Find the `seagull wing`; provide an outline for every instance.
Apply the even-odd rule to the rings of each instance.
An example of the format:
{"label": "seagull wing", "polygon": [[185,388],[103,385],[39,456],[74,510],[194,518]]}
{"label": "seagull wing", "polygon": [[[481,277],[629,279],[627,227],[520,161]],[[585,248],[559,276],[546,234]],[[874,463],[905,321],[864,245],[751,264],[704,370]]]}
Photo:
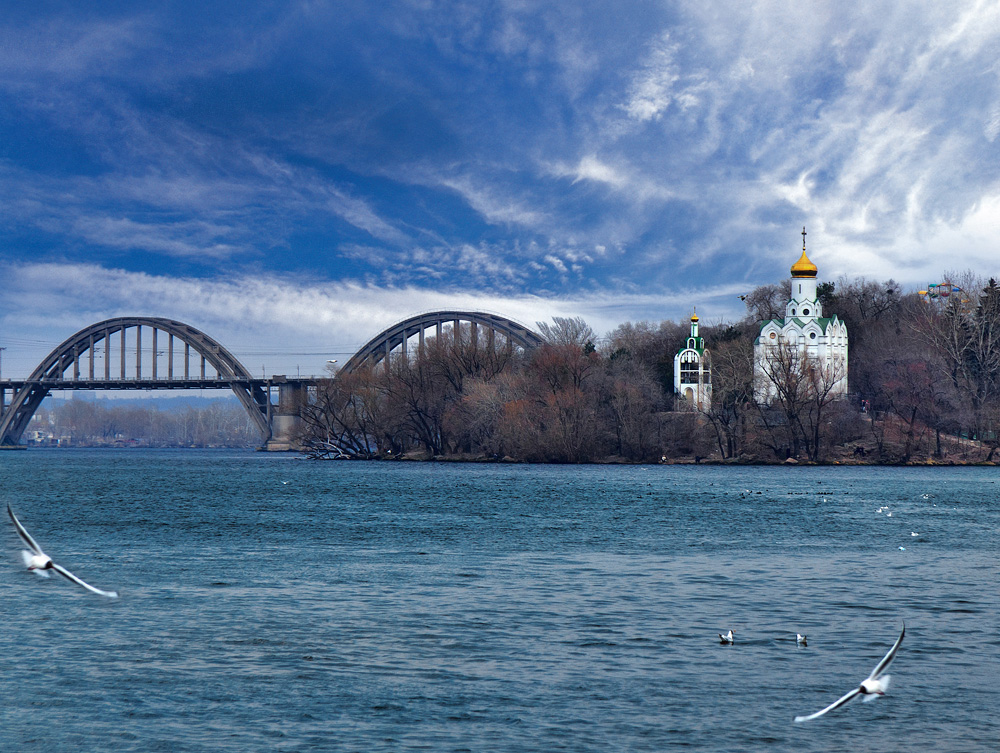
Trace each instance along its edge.
{"label": "seagull wing", "polygon": [[874,669],[867,679],[877,679],[888,667],[894,658],[903,640],[905,633],[905,622],[904,624],[901,633],[893,645],[887,653]]}
{"label": "seagull wing", "polygon": [[795,722],[803,722],[811,720],[821,716],[843,705],[861,693],[860,688],[855,688],[833,703],[819,711],[807,716],[796,716],[794,719]]}
{"label": "seagull wing", "polygon": [[7,510],[9,515],[21,539],[38,555],[45,556],[40,547],[30,534],[26,530],[17,518],[8,503]]}
{"label": "seagull wing", "polygon": [[61,566],[53,562],[51,568],[67,579],[75,583],[96,594],[110,598],[117,598],[119,594],[115,591],[106,591],[93,587]]}

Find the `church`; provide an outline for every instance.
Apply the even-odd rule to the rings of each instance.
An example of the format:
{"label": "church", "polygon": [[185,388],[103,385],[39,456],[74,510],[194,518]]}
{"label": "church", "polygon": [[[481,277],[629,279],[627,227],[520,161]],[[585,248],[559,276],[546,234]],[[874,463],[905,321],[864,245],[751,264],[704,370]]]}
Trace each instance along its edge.
{"label": "church", "polygon": [[792,367],[797,369],[805,365],[810,376],[816,377],[816,385],[834,395],[846,395],[848,387],[848,335],[846,326],[836,315],[824,318],[822,307],[817,295],[817,268],[807,257],[805,245],[806,232],[803,228],[803,247],[801,257],[791,268],[791,297],[786,306],[785,317],[761,322],[754,349],[754,393],[758,401],[768,402],[779,394],[775,382],[780,380],[782,371]]}
{"label": "church", "polygon": [[710,353],[705,347],[704,338],[699,336],[699,319],[696,313],[693,313],[690,320],[691,324],[690,335],[684,347],[674,356],[674,392],[699,411],[707,411],[711,405],[711,382]]}

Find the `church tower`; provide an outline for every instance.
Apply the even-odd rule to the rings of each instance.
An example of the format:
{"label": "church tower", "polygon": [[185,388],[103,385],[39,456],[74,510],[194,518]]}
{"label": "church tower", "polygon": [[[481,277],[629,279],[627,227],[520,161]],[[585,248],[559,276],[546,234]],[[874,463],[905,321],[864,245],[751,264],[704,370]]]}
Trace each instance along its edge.
{"label": "church tower", "polygon": [[822,318],[822,308],[817,295],[817,278],[818,268],[807,258],[805,244],[806,231],[803,227],[803,250],[800,258],[791,268],[791,298],[786,306],[786,319],[799,317],[804,320]]}
{"label": "church tower", "polygon": [[690,320],[691,324],[690,334],[684,347],[674,356],[674,381],[675,393],[693,407],[706,412],[711,406],[711,382],[710,353],[705,348],[704,340],[699,334],[699,319],[696,313],[693,313]]}
{"label": "church tower", "polygon": [[832,394],[847,395],[848,337],[846,326],[837,316],[824,317],[817,291],[817,268],[807,256],[805,243],[806,231],[803,227],[803,244],[801,257],[791,268],[791,296],[786,306],[784,318],[761,322],[759,335],[755,343],[755,365],[754,392],[758,400],[767,402],[777,395],[776,379],[778,359],[791,359],[809,368],[818,385],[829,389]]}

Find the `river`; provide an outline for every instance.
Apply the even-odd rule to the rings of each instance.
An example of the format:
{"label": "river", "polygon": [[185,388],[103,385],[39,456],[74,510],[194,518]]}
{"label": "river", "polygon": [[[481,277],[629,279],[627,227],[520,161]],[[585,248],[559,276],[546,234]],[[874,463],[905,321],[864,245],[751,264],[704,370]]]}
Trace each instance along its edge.
{"label": "river", "polygon": [[[15,751],[549,751],[997,751],[1000,738],[1000,599],[997,582],[1000,547],[1000,468],[553,466],[307,461],[285,455],[232,451],[31,450],[0,453],[0,489],[22,522],[52,558],[97,587],[120,591],[120,599],[103,599],[59,577],[42,579],[22,568],[15,529],[6,521],[0,565],[0,749]],[[821,709],[863,680],[896,639],[905,620],[906,636],[893,666],[890,694],[869,704],[856,700],[812,722],[795,724],[792,718]],[[717,634],[732,628],[736,644],[721,646]],[[795,633],[808,634],[808,646],[796,646]]]}

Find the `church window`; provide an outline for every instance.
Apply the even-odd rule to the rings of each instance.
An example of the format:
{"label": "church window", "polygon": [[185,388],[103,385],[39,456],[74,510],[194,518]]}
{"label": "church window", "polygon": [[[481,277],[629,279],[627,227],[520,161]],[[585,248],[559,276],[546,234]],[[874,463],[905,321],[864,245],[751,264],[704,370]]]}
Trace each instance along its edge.
{"label": "church window", "polygon": [[771,332],[769,335],[769,337],[771,340],[775,340],[776,338],[776,334],[775,332]]}
{"label": "church window", "polygon": [[816,334],[815,332],[811,332],[809,336],[810,336],[810,339],[815,340],[816,338]]}
{"label": "church window", "polygon": [[804,308],[802,313],[804,316],[808,316],[810,312],[808,308]]}

